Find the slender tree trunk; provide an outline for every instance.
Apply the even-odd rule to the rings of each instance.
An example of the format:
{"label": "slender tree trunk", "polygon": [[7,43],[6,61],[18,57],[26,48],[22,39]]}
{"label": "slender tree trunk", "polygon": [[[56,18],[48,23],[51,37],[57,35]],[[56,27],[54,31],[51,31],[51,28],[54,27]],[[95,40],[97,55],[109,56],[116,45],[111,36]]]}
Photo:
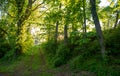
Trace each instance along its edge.
{"label": "slender tree trunk", "polygon": [[102,58],[105,59],[105,49],[103,36],[100,24],[98,16],[96,10],[96,0],[90,0],[91,7],[91,11],[94,22],[97,34],[98,34],[98,38],[101,48],[101,50]]}
{"label": "slender tree trunk", "polygon": [[[55,34],[55,43],[57,43],[58,33],[58,31],[59,21],[56,22]],[[60,2],[59,9],[60,11],[61,8],[61,4]]]}
{"label": "slender tree trunk", "polygon": [[57,43],[58,33],[58,29],[59,21],[56,22],[55,34],[55,43]]}
{"label": "slender tree trunk", "polygon": [[51,39],[51,29],[49,24],[48,26],[48,41],[52,40]]}
{"label": "slender tree trunk", "polygon": [[86,31],[87,33],[86,28],[86,14],[85,5],[85,1],[87,0],[83,0],[83,11],[84,19],[83,28],[84,36],[86,36]]}
{"label": "slender tree trunk", "polygon": [[107,22],[108,29],[110,26],[110,19],[108,19],[108,24]]}
{"label": "slender tree trunk", "polygon": [[117,26],[117,24],[119,16],[119,12],[117,10],[116,19],[114,26],[114,30]]}
{"label": "slender tree trunk", "polygon": [[64,44],[67,45],[68,41],[68,37],[67,28],[68,30],[66,23],[64,26]]}

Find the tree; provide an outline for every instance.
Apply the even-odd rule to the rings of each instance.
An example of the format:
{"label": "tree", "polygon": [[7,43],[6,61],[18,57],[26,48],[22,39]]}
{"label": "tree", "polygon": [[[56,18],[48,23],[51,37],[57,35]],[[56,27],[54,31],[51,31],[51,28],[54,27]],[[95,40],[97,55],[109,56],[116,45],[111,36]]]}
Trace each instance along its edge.
{"label": "tree", "polygon": [[105,49],[103,36],[100,24],[98,16],[96,10],[96,0],[90,0],[91,10],[92,15],[94,22],[97,34],[98,34],[98,38],[101,48],[101,50],[102,58],[105,59]]}
{"label": "tree", "polygon": [[67,45],[68,41],[68,28],[66,23],[64,26],[64,44]]}
{"label": "tree", "polygon": [[[55,28],[55,43],[57,43],[57,38],[58,38],[58,26],[59,26],[59,17],[56,23],[56,26],[55,26],[56,28]],[[61,3],[59,4],[59,9],[58,10],[60,10],[61,9]],[[59,14],[59,13],[58,13]],[[59,16],[59,15],[58,15]]]}
{"label": "tree", "polygon": [[[22,46],[23,38],[22,36],[23,34],[24,22],[27,18],[28,20],[29,15],[30,17],[32,6],[32,0],[28,0],[28,3],[26,9],[25,10],[22,8],[25,8],[24,5],[25,7],[25,0],[21,1],[17,0],[15,0],[16,4],[17,8],[16,6],[17,10],[17,30],[16,34],[17,36],[16,45],[16,49],[15,54],[16,56],[21,54],[23,52],[23,48]],[[24,14],[22,13],[25,12]]]}
{"label": "tree", "polygon": [[86,31],[86,7],[85,9],[86,5],[85,7],[86,0],[83,0],[83,16],[84,18],[83,23],[84,21],[83,26],[83,31],[86,36],[87,29]]}
{"label": "tree", "polygon": [[120,9],[119,11],[120,7],[120,0],[109,0],[110,4],[110,7],[114,10],[112,11],[116,14],[115,18],[115,22],[113,27],[116,28],[118,24],[117,24],[119,19],[119,15]]}
{"label": "tree", "polygon": [[119,17],[119,11],[117,11],[116,14],[116,20],[114,26],[115,29],[117,26],[118,21]]}
{"label": "tree", "polygon": [[[16,33],[17,37],[16,42],[16,49],[15,54],[16,56],[22,54],[23,52],[23,45],[22,47],[24,40],[23,35],[26,30],[25,28],[26,26],[25,27],[26,20],[28,20],[32,12],[33,12],[39,8],[44,2],[44,1],[41,3],[37,4],[34,3],[38,1],[39,0],[25,0],[21,1],[19,0],[15,0],[17,12],[16,19],[17,23],[16,21],[17,26],[17,30]],[[35,4],[36,6],[33,5]]]}
{"label": "tree", "polygon": [[117,26],[117,24],[119,19],[119,15],[120,9],[119,11],[120,5],[120,1],[118,0],[115,4],[114,6],[115,8],[114,12],[115,10],[116,14],[116,17],[114,27],[115,29]]}
{"label": "tree", "polygon": [[64,29],[64,44],[67,45],[68,43],[68,28],[70,17],[70,11],[68,7],[66,6],[67,9],[66,10],[65,16]]}
{"label": "tree", "polygon": [[114,21],[113,8],[109,7],[111,6],[107,6],[103,8],[102,6],[99,10],[99,11],[98,15],[100,20],[103,24],[104,31],[106,29],[108,29],[112,28]]}

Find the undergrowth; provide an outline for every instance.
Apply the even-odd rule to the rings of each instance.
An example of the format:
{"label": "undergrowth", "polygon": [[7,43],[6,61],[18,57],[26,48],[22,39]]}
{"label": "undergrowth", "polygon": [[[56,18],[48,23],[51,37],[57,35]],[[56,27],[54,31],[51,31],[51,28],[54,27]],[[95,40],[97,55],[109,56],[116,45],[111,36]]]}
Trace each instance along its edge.
{"label": "undergrowth", "polygon": [[101,55],[100,47],[99,43],[97,39],[97,36],[95,32],[89,32],[85,35],[88,37],[84,38],[83,39],[83,34],[77,35],[78,36],[71,35],[68,39],[68,44],[66,47],[63,42],[64,41],[58,41],[58,43],[56,46],[53,40],[42,44],[42,48],[44,51],[47,57],[47,59],[49,63],[52,67],[59,67],[63,65],[69,64],[70,68],[70,70],[74,72],[82,70],[88,71],[94,73],[98,76],[119,76],[120,74],[119,69],[120,71],[120,55],[119,57],[120,51],[120,47],[119,49],[120,43],[120,36],[119,32],[120,32],[119,28],[115,28],[117,29],[111,29],[103,31],[104,35],[106,50],[106,61],[103,61]]}
{"label": "undergrowth", "polygon": [[[83,34],[81,34],[73,36],[73,35],[68,38],[68,43],[66,46],[63,41],[63,40],[57,42],[57,44],[53,42],[55,41],[53,40],[49,41],[41,44],[42,45],[32,47],[21,56],[19,58],[7,61],[8,60],[1,59],[0,64],[0,72],[15,72],[16,69],[17,71],[16,67],[20,67],[24,65],[25,66],[21,68],[23,69],[18,69],[18,71],[25,69],[24,70],[24,75],[28,75],[39,69],[40,69],[41,65],[40,57],[39,55],[41,50],[42,54],[43,52],[45,57],[47,68],[48,68],[60,71],[57,69],[64,65],[69,65],[69,69],[70,71],[75,73],[81,71],[87,71],[93,73],[97,76],[120,76],[120,71],[119,73],[120,67],[120,47],[119,49],[120,43],[120,36],[119,32],[120,32],[119,28],[117,28],[113,30],[112,29],[103,31],[104,35],[106,50],[107,60],[105,61],[102,60],[100,48],[97,38],[96,33],[94,32],[89,32],[86,34],[86,38],[83,38]],[[46,72],[42,72],[41,75],[44,76],[48,76],[51,75]],[[39,73],[38,71],[37,75]],[[25,65],[26,64],[28,65]]]}

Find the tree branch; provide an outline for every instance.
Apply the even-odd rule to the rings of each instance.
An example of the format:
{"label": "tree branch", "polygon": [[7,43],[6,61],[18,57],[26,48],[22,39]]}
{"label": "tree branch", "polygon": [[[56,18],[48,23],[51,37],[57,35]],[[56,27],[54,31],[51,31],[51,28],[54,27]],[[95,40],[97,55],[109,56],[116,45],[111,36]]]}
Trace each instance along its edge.
{"label": "tree branch", "polygon": [[119,17],[119,12],[117,10],[116,16],[116,20],[114,26],[114,30],[117,26],[117,25]]}
{"label": "tree branch", "polygon": [[20,19],[22,23],[21,24],[26,20],[27,20],[31,13],[32,5],[32,0],[27,0],[29,1],[26,9],[24,14],[22,15]]}
{"label": "tree branch", "polygon": [[51,7],[47,9],[39,16],[38,17],[38,18],[45,14],[46,12],[46,11],[50,10]]}
{"label": "tree branch", "polygon": [[6,12],[7,14],[8,15],[12,18],[17,18],[13,16],[9,13],[7,12]]}
{"label": "tree branch", "polygon": [[6,34],[8,33],[3,29],[1,27],[0,30],[4,32]]}
{"label": "tree branch", "polygon": [[38,6],[40,6],[45,2],[43,2],[39,4],[31,11],[34,11],[40,7]]}
{"label": "tree branch", "polygon": [[33,3],[31,4],[35,3],[36,0],[35,0],[31,2]]}

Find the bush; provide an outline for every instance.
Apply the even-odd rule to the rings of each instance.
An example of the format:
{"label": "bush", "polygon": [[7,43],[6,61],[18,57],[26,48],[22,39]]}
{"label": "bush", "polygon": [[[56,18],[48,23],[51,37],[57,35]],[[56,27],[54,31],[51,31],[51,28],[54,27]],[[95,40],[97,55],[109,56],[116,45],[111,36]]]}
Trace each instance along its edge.
{"label": "bush", "polygon": [[109,30],[109,31],[106,35],[105,33],[105,38],[106,48],[108,51],[108,55],[110,55],[114,56],[114,57],[119,55],[120,51],[120,47],[119,49],[120,45],[120,33],[119,35],[120,31],[119,29],[120,29],[120,28],[117,28],[115,29]]}
{"label": "bush", "polygon": [[0,41],[1,42],[0,47],[0,58],[4,57],[7,52],[11,50],[10,45],[5,41]]}
{"label": "bush", "polygon": [[41,45],[43,50],[44,50],[45,54],[49,55],[52,54],[50,55],[55,55],[56,54],[57,44],[55,44],[53,40],[46,42]]}
{"label": "bush", "polygon": [[59,46],[56,52],[55,56],[53,60],[54,63],[53,63],[55,67],[61,66],[62,65],[66,63],[67,63],[67,61],[71,58],[70,51],[68,47],[62,44],[60,45]]}
{"label": "bush", "polygon": [[80,56],[77,56],[70,61],[70,64],[71,70],[80,70],[84,67],[82,67],[84,62],[83,56],[79,55]]}
{"label": "bush", "polygon": [[118,68],[115,66],[111,66],[110,64],[110,67],[107,63],[107,65],[98,58],[102,57],[99,55],[98,57],[98,55],[91,57],[87,57],[87,58],[80,55],[74,58],[69,62],[70,66],[70,68],[71,70],[76,72],[81,70],[86,71],[93,72],[93,73],[97,75],[95,76],[119,76],[120,74],[119,70],[120,70],[119,66]]}

